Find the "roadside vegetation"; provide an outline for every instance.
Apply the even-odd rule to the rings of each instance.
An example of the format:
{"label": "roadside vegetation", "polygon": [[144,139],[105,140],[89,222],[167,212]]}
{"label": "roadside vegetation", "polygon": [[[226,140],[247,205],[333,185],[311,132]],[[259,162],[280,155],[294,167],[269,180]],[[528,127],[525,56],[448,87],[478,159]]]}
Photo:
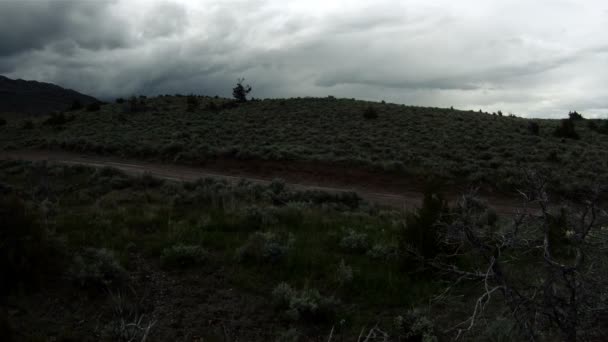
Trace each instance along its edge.
{"label": "roadside vegetation", "polygon": [[480,186],[509,192],[522,185],[523,169],[551,170],[552,187],[564,194],[576,189],[588,189],[591,181],[606,182],[608,165],[608,121],[586,119],[576,111],[563,120],[530,120],[509,115],[456,110],[452,108],[428,108],[334,98],[246,99],[249,87],[240,83],[234,90],[237,100],[195,95],[185,96],[134,97],[103,105],[95,111],[77,107],[68,113],[28,121],[10,120],[0,128],[0,147],[7,149],[31,148],[64,150],[158,160],[175,163],[200,165],[220,160],[300,162],[327,168],[342,167],[413,179],[435,176],[451,184]]}
{"label": "roadside vegetation", "polygon": [[112,169],[12,161],[0,161],[0,262],[2,269],[0,316],[0,334],[11,340],[51,338],[62,340],[160,341],[186,339],[215,340],[287,341],[310,340],[349,341],[374,336],[375,341],[508,340],[600,340],[606,337],[607,300],[606,211],[598,205],[599,188],[584,201],[553,209],[547,205],[545,180],[539,174],[527,173],[523,200],[536,209],[513,218],[501,217],[470,193],[454,207],[448,207],[437,184],[429,184],[422,207],[412,212],[381,208],[362,201],[353,193],[296,192],[279,180],[267,185],[206,179],[185,183],[165,181],[146,175],[131,177]]}

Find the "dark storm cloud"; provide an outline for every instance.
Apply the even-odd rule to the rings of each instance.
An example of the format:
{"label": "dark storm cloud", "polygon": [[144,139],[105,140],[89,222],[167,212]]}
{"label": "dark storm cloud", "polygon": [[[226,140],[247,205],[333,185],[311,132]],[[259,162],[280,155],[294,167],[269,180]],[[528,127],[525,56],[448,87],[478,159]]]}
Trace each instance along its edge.
{"label": "dark storm cloud", "polygon": [[0,5],[0,56],[14,55],[36,49],[40,49],[50,44],[74,44],[89,49],[116,48],[127,44],[128,38],[122,28],[125,24],[110,15],[109,10],[115,1],[82,1],[66,0],[44,1],[25,1],[3,1]]}
{"label": "dark storm cloud", "polygon": [[277,0],[235,1],[137,0],[96,1],[57,0],[23,1],[5,0],[0,3],[0,72],[10,77],[35,79],[53,82],[104,98],[143,93],[200,93],[229,96],[232,84],[241,76],[253,84],[255,97],[323,96],[330,95],[422,105],[508,111],[543,116],[561,115],[572,107],[598,115],[608,111],[604,98],[608,98],[606,64],[608,60],[608,19],[602,2],[593,0],[583,7],[574,2],[507,0],[483,3],[467,0],[455,4],[446,0],[431,2],[420,0],[401,1],[379,0],[373,3],[362,1],[281,1]]}

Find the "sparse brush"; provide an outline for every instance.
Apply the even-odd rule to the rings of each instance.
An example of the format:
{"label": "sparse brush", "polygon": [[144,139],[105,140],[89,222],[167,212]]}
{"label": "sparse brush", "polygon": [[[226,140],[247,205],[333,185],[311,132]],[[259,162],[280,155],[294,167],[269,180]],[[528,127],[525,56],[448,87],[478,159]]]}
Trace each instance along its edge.
{"label": "sparse brush", "polygon": [[367,233],[358,232],[352,228],[346,230],[342,238],[339,243],[340,248],[345,251],[352,253],[357,253],[361,254],[365,253],[369,249],[370,245],[369,239]]}
{"label": "sparse brush", "polygon": [[364,118],[369,120],[378,118],[378,114],[377,110],[372,107],[373,106],[369,106],[364,110],[363,115]]}
{"label": "sparse brush", "polygon": [[567,119],[563,119],[562,121],[561,119],[560,125],[554,130],[553,134],[555,137],[562,138],[574,139],[576,140],[580,139],[580,137],[576,131],[575,128],[574,120]]}
{"label": "sparse brush", "polygon": [[325,297],[320,294],[318,290],[314,289],[304,289],[300,291],[295,290],[286,283],[279,283],[272,293],[273,300],[276,310],[280,311],[285,319],[295,322],[299,321],[310,322],[321,322],[329,320],[335,315],[338,305],[338,301],[332,297]]}
{"label": "sparse brush", "polygon": [[295,242],[294,236],[290,233],[278,233],[267,231],[269,232],[256,232],[250,235],[245,243],[236,250],[236,257],[239,262],[266,262],[275,263],[280,261],[285,258]]}
{"label": "sparse brush", "polygon": [[126,272],[116,258],[113,252],[104,248],[99,249],[93,248],[86,248],[75,256],[70,270],[70,274],[75,283],[84,288],[100,291],[107,288],[114,288],[123,286],[126,282],[128,277]]}
{"label": "sparse brush", "polygon": [[166,269],[181,268],[189,268],[206,264],[209,257],[208,252],[201,247],[196,245],[186,245],[179,244],[163,249],[160,259],[162,267]]}
{"label": "sparse brush", "polygon": [[351,266],[346,264],[343,258],[341,260],[336,269],[335,274],[336,281],[340,287],[346,286],[346,285],[350,284],[353,280],[354,274],[353,270]]}
{"label": "sparse brush", "polygon": [[199,104],[200,104],[198,97],[194,95],[189,95],[187,98],[187,111],[192,112],[193,112],[199,108]]}

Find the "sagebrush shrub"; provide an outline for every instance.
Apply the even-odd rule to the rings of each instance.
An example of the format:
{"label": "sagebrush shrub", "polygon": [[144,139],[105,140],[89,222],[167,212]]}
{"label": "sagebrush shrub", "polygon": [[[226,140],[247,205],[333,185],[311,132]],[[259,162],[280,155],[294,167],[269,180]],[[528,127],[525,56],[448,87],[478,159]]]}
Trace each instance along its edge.
{"label": "sagebrush shrub", "polygon": [[294,236],[290,233],[278,233],[267,231],[269,232],[255,232],[249,236],[246,242],[236,250],[236,257],[239,262],[245,262],[249,261],[258,262],[277,262],[285,258],[287,254],[295,242]]}
{"label": "sagebrush shrub", "polygon": [[339,286],[344,286],[351,283],[353,280],[354,274],[353,270],[351,266],[346,264],[343,258],[341,260],[337,267],[335,271],[335,279]]}
{"label": "sagebrush shrub", "polygon": [[553,134],[556,137],[563,138],[576,139],[580,139],[580,137],[576,131],[575,128],[574,120],[566,119],[564,119],[560,121],[560,126],[558,126],[555,130]]}
{"label": "sagebrush shrub", "polygon": [[437,335],[437,331],[433,322],[426,316],[421,313],[421,311],[413,309],[407,312],[403,315],[397,316],[394,320],[394,327],[397,337],[404,338],[408,341],[414,341],[433,342],[438,341]]}
{"label": "sagebrush shrub", "polygon": [[162,251],[160,259],[162,267],[167,269],[174,268],[186,268],[203,265],[208,261],[208,254],[206,250],[199,246],[195,245],[188,245],[179,244],[166,248]]}
{"label": "sagebrush shrub", "polygon": [[426,258],[433,258],[439,253],[440,249],[439,234],[437,224],[439,221],[448,210],[447,201],[445,201],[441,195],[432,189],[425,191],[422,207],[415,212],[407,214],[405,222],[399,242],[401,251],[407,251],[408,248],[412,248],[420,255]]}
{"label": "sagebrush shrub", "polygon": [[273,301],[276,310],[280,311],[285,319],[295,322],[299,321],[312,322],[322,322],[331,319],[335,314],[338,305],[338,301],[332,297],[325,297],[320,294],[318,290],[314,289],[306,289],[299,291],[293,289],[286,283],[280,283],[272,292]]}
{"label": "sagebrush shrub", "polygon": [[400,255],[399,248],[398,244],[389,244],[377,243],[372,246],[372,248],[367,252],[367,256],[373,259],[392,260],[398,260]]}
{"label": "sagebrush shrub", "polygon": [[605,120],[599,120],[593,121],[595,120],[590,120],[588,121],[588,125],[589,129],[601,134],[608,134],[608,119],[603,119]]}
{"label": "sagebrush shrub", "polygon": [[530,121],[528,124],[528,129],[531,134],[535,135],[539,135],[540,129],[540,127],[538,123],[533,121]]}
{"label": "sagebrush shrub", "polygon": [[210,111],[214,112],[218,111],[219,107],[217,105],[214,101],[210,101],[205,105],[204,109]]}
{"label": "sagebrush shrub", "polygon": [[44,125],[57,126],[62,125],[71,121],[75,118],[73,115],[67,116],[62,112],[58,113],[52,113],[51,116],[44,121],[43,122]]}
{"label": "sagebrush shrub", "polygon": [[199,100],[197,96],[193,95],[189,95],[187,98],[187,111],[192,112],[199,108]]}
{"label": "sagebrush shrub", "polygon": [[339,243],[340,248],[348,252],[355,253],[364,253],[370,248],[370,244],[367,233],[358,232],[353,229],[349,229],[344,232],[344,236],[342,238]]}
{"label": "sagebrush shrub", "polygon": [[70,270],[70,274],[75,283],[84,288],[95,290],[101,290],[106,288],[119,287],[124,285],[127,280],[127,274],[116,258],[112,251],[104,248],[99,249],[95,248],[86,248],[76,255]]}

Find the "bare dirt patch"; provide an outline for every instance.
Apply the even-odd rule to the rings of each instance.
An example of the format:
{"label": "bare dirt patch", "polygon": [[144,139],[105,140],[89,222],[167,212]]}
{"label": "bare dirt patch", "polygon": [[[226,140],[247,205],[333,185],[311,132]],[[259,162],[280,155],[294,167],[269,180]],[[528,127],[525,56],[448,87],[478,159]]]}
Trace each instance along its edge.
{"label": "bare dirt patch", "polygon": [[[371,202],[398,208],[412,209],[420,205],[422,200],[423,182],[419,179],[375,172],[363,169],[340,166],[331,166],[310,162],[245,161],[228,159],[211,160],[202,166],[189,166],[102,156],[82,154],[59,151],[31,151],[0,151],[0,158],[36,161],[46,161],[102,167],[113,167],[129,174],[137,174],[148,173],[156,177],[173,180],[189,181],[209,177],[223,179],[234,182],[244,178],[250,181],[260,183],[268,183],[277,178],[283,179],[291,187],[298,190],[318,190],[332,192],[352,191],[358,193],[362,198]],[[518,198],[503,195],[484,190],[481,195],[499,214],[515,214],[520,207]],[[467,190],[458,186],[448,186],[446,190],[448,199],[453,203],[459,194]]]}

